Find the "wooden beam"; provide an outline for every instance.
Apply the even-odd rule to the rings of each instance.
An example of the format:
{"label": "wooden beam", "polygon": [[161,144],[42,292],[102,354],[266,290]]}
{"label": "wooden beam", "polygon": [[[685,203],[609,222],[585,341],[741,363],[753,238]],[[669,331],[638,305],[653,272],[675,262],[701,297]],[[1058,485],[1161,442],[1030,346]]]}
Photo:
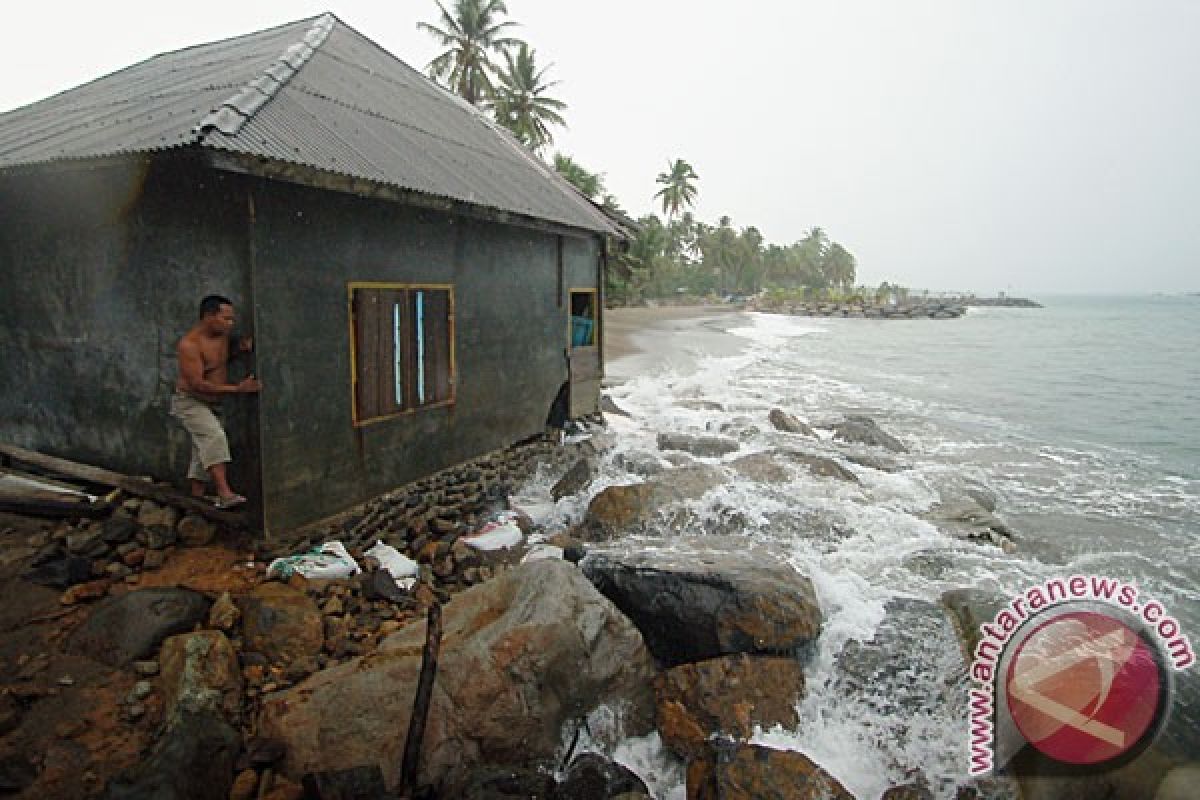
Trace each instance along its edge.
{"label": "wooden beam", "polygon": [[79,480],[120,489],[133,495],[198,514],[219,523],[234,527],[245,527],[249,521],[246,513],[220,510],[207,501],[185,495],[173,489],[157,485],[147,480],[133,477],[112,471],[43,454],[0,442],[0,455],[21,463]]}

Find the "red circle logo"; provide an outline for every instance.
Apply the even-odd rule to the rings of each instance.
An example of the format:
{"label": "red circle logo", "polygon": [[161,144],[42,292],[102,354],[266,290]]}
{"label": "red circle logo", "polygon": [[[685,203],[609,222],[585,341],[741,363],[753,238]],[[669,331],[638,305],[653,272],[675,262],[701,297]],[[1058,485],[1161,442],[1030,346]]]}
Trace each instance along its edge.
{"label": "red circle logo", "polygon": [[1009,664],[1005,685],[1009,712],[1020,733],[1041,752],[1059,761],[1079,765],[1097,764],[1119,757],[1138,745],[1157,719],[1162,701],[1163,677],[1155,653],[1135,630],[1106,614],[1090,611],[1071,611],[1042,624],[1020,643]]}

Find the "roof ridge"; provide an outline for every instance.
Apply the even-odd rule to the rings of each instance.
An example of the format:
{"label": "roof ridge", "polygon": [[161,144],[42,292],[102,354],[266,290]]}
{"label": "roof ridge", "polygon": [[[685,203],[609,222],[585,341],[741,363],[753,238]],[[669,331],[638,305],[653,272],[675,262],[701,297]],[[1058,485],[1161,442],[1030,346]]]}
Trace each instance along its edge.
{"label": "roof ridge", "polygon": [[199,140],[214,129],[232,137],[307,63],[315,51],[327,38],[336,19],[332,13],[326,12],[316,19],[301,41],[289,46],[274,63],[203,117],[193,129]]}

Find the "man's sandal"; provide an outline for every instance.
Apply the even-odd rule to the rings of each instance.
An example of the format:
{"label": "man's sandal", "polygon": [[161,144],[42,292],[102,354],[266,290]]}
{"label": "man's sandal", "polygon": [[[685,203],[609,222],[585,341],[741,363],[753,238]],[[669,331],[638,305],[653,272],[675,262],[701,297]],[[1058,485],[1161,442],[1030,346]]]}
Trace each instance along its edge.
{"label": "man's sandal", "polygon": [[218,497],[214,504],[219,509],[228,509],[236,507],[245,503],[247,499],[240,495],[235,494],[228,497]]}

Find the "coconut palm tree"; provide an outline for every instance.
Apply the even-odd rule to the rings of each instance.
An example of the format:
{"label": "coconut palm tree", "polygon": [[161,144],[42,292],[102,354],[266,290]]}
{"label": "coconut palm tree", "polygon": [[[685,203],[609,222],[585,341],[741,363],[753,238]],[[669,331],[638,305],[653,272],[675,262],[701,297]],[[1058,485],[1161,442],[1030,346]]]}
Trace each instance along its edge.
{"label": "coconut palm tree", "polygon": [[664,186],[654,196],[661,199],[664,213],[671,217],[677,215],[683,208],[693,205],[697,192],[694,182],[698,177],[691,165],[681,158],[668,163],[668,171],[659,174],[656,181]]}
{"label": "coconut palm tree", "polygon": [[559,153],[554,156],[554,168],[560,175],[573,185],[583,194],[590,199],[594,199],[605,192],[602,175],[598,173],[592,173],[569,156]]}
{"label": "coconut palm tree", "polygon": [[427,68],[430,76],[471,103],[477,105],[492,94],[491,73],[493,67],[490,54],[504,52],[505,48],[518,44],[518,40],[505,36],[505,32],[517,23],[499,20],[500,15],[508,13],[503,0],[455,0],[452,13],[439,1],[437,5],[442,14],[438,25],[419,21],[416,26],[439,40],[445,51],[431,61]]}
{"label": "coconut palm tree", "polygon": [[497,121],[506,127],[524,144],[536,152],[552,141],[548,125],[566,126],[560,112],[566,109],[566,103],[546,95],[546,91],[557,85],[558,81],[546,82],[544,77],[549,66],[538,69],[535,63],[535,51],[522,41],[515,52],[505,50],[506,67],[498,70],[492,106]]}

